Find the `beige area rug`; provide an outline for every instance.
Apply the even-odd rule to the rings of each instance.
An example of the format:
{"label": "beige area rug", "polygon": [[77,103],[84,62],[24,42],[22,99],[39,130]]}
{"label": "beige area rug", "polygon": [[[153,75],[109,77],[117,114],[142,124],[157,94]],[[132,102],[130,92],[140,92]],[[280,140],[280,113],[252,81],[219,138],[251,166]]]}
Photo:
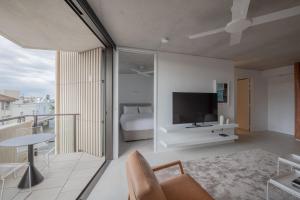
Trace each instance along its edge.
{"label": "beige area rug", "polygon": [[[277,160],[278,156],[272,153],[259,149],[255,149],[253,150],[245,151],[219,156],[203,158],[199,160],[194,160],[183,162],[185,172],[192,176],[199,183],[217,200],[257,200],[266,199],[266,183],[269,178],[276,175]],[[279,200],[283,200],[298,199],[272,186],[270,188],[270,199]],[[165,180],[169,177],[179,174],[178,169],[173,167],[156,173],[159,180]],[[288,170],[287,166],[282,169],[282,173],[286,173]]]}

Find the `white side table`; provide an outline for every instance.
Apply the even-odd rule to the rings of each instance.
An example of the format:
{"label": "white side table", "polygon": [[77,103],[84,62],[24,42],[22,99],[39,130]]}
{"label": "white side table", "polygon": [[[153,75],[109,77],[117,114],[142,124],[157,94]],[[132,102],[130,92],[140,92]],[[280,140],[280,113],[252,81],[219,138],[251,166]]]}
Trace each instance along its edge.
{"label": "white side table", "polygon": [[278,158],[277,169],[277,175],[279,175],[280,169],[280,163],[283,163],[290,166],[291,167],[291,171],[293,171],[293,169],[299,169],[300,171],[300,155],[295,154],[291,154],[285,157],[280,157]]}
{"label": "white side table", "polygon": [[298,188],[292,185],[292,181],[297,178],[300,177],[300,171],[296,170],[295,171],[288,174],[275,177],[268,180],[267,185],[267,200],[269,200],[269,184],[271,184],[280,189],[298,198],[300,198],[300,188]]}
{"label": "white side table", "polygon": [[[28,157],[29,167],[26,171],[21,180],[18,186],[20,188],[28,188],[32,186],[36,185],[43,181],[44,178],[38,170],[34,165],[34,156],[33,145],[36,144],[51,140],[55,138],[55,134],[39,133],[41,134],[35,134],[23,136],[16,137],[5,140],[1,142],[0,143],[0,147],[14,147],[27,146],[28,148]],[[29,171],[30,169],[31,183],[29,183],[28,178],[27,178],[29,175]]]}

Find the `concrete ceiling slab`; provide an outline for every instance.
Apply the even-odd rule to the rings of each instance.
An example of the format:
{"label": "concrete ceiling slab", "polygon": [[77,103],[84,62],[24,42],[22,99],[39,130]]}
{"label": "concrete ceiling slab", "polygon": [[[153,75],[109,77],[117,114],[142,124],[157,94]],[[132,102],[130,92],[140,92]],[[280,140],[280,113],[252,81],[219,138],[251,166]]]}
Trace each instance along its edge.
{"label": "concrete ceiling slab", "polygon": [[119,73],[122,74],[136,74],[136,72],[131,71],[132,68],[137,69],[141,71],[150,71],[154,70],[154,56],[151,54],[136,53],[120,51],[119,56]]}
{"label": "concrete ceiling slab", "polygon": [[103,45],[67,4],[62,0],[27,0],[23,1],[17,0],[0,0],[0,34],[23,47],[29,48],[53,50],[82,51],[99,47]]}
{"label": "concrete ceiling slab", "polygon": [[[150,0],[87,0],[118,46],[137,48],[195,55],[232,60],[235,61],[236,67],[255,69],[261,70],[291,64],[300,60],[300,42],[299,38],[300,30],[300,15],[293,17],[248,28],[244,33],[240,44],[233,46],[229,46],[229,39],[230,35],[226,33],[221,33],[194,40],[189,40],[187,36],[191,34],[202,32],[225,26],[231,19],[231,12],[232,0]],[[269,13],[300,5],[300,0],[251,0],[248,14],[248,18],[264,15]],[[167,36],[170,40],[168,44],[161,44],[160,39]]]}

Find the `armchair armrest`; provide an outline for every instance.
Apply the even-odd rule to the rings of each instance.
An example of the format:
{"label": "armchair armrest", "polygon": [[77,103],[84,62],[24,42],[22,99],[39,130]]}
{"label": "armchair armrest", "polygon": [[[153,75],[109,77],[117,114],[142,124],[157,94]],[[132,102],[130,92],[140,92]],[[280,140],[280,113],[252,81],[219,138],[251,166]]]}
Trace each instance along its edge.
{"label": "armchair armrest", "polygon": [[153,167],[152,169],[154,172],[157,171],[171,167],[177,165],[179,166],[181,174],[184,174],[184,172],[182,164],[180,160],[176,160],[178,161],[175,161],[168,163]]}

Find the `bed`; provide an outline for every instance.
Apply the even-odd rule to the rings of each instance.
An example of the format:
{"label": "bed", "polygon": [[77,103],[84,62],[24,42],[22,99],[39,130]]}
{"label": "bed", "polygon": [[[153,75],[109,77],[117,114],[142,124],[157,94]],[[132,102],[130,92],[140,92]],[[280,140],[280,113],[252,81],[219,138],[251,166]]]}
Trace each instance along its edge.
{"label": "bed", "polygon": [[148,139],[152,139],[153,137],[153,130],[154,124],[152,107],[151,104],[147,103],[136,103],[134,104],[120,104],[120,112],[121,110],[120,121],[121,131],[123,138],[124,141],[132,141]]}

